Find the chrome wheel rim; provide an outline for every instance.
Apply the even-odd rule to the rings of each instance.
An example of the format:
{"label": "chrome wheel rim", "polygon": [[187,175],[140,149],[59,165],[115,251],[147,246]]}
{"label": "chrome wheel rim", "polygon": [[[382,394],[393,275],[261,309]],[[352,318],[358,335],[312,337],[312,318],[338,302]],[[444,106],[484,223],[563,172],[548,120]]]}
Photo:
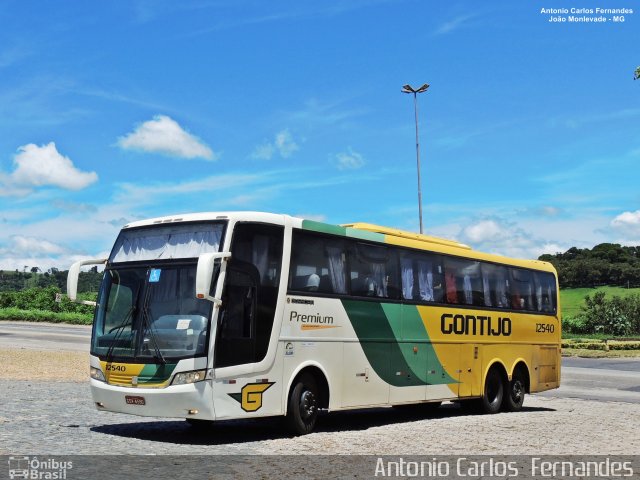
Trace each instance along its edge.
{"label": "chrome wheel rim", "polygon": [[305,421],[314,416],[317,410],[317,402],[315,396],[311,391],[307,390],[302,393],[300,403],[300,410],[301,416]]}

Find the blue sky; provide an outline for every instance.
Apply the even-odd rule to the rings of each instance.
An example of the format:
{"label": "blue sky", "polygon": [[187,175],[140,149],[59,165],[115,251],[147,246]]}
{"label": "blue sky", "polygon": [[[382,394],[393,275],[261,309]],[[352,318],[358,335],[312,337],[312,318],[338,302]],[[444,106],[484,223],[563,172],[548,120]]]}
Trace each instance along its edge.
{"label": "blue sky", "polygon": [[[418,231],[413,100],[399,91],[404,83],[432,85],[419,99],[425,232],[460,240],[485,251],[528,258],[604,242],[640,245],[640,81],[633,81],[633,70],[639,65],[640,9],[637,0],[594,2],[490,1],[245,1],[241,0],[139,1],[124,2],[3,2],[0,8],[0,269],[66,267],[75,259],[107,253],[123,223],[140,218],[194,211],[256,210],[286,213],[334,223],[362,221]],[[622,23],[550,23],[541,8],[633,8]]]}

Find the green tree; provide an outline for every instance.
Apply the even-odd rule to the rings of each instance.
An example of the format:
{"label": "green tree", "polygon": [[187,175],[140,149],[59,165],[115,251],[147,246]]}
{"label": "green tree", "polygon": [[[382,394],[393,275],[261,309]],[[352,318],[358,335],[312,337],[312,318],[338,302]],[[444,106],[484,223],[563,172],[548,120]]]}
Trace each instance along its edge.
{"label": "green tree", "polygon": [[636,80],[640,79],[640,66],[636,68],[634,75],[634,80]]}

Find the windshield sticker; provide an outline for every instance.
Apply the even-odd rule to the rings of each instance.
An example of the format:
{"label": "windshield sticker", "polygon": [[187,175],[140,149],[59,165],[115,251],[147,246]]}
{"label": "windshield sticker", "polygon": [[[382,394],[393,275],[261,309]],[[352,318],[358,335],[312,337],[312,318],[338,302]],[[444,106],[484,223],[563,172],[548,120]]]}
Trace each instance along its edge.
{"label": "windshield sticker", "polygon": [[161,269],[151,269],[149,276],[149,282],[152,283],[156,283],[160,281]]}
{"label": "windshield sticker", "polygon": [[178,330],[184,330],[188,329],[190,325],[191,319],[179,319],[177,323],[176,328]]}

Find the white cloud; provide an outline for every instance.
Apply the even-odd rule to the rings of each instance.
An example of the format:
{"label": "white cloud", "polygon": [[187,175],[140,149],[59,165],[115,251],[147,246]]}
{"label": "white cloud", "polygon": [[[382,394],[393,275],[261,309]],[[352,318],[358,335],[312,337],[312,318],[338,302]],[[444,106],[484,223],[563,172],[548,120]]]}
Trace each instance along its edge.
{"label": "white cloud", "polygon": [[29,144],[19,147],[14,159],[15,170],[9,175],[0,172],[0,196],[17,195],[27,195],[34,187],[43,186],[55,186],[70,190],[80,190],[97,181],[98,177],[95,172],[83,172],[76,168],[70,158],[62,155],[57,151],[54,141],[46,145],[40,146]]}
{"label": "white cloud", "polygon": [[566,245],[562,240],[556,239],[552,240],[533,234],[533,230],[527,226],[523,226],[500,218],[493,219],[483,219],[460,227],[459,234],[454,237],[480,251],[517,258],[537,259],[540,255],[547,253],[553,254],[566,251],[571,245]]}
{"label": "white cloud", "polygon": [[26,265],[27,269],[34,267],[39,267],[43,272],[52,267],[61,268],[67,268],[72,264],[71,258],[73,254],[60,245],[44,239],[40,237],[31,237],[19,235],[12,235],[8,240],[6,247],[0,247],[0,258],[1,260],[0,269],[5,270],[23,270]]}
{"label": "white cloud", "polygon": [[277,152],[281,158],[289,158],[295,151],[299,150],[299,147],[288,129],[284,129],[276,134],[273,142],[267,142],[256,147],[252,153],[251,158],[263,160],[271,160]]}
{"label": "white cloud", "polygon": [[625,212],[617,216],[612,222],[612,226],[617,227],[640,227],[640,210],[633,212]]}
{"label": "white cloud", "polygon": [[131,133],[118,139],[118,145],[122,148],[142,151],[189,159],[200,158],[213,161],[219,157],[200,139],[184,130],[176,121],[165,115],[157,115],[152,119],[141,124]]}
{"label": "white cloud", "polygon": [[349,148],[347,152],[343,152],[335,155],[335,164],[339,170],[352,170],[361,168],[365,163],[363,156]]}
{"label": "white cloud", "polygon": [[640,241],[640,210],[633,212],[627,211],[615,217],[610,224],[612,228],[622,234],[626,238],[635,242]]}
{"label": "white cloud", "polygon": [[506,233],[494,220],[484,220],[475,224],[465,227],[462,233],[463,237],[472,243],[476,243],[493,242],[504,237]]}
{"label": "white cloud", "polygon": [[10,251],[14,254],[39,255],[44,254],[49,255],[62,253],[66,250],[61,246],[41,238],[31,237],[27,237],[19,235],[15,235],[10,238],[10,243],[6,251]]}

